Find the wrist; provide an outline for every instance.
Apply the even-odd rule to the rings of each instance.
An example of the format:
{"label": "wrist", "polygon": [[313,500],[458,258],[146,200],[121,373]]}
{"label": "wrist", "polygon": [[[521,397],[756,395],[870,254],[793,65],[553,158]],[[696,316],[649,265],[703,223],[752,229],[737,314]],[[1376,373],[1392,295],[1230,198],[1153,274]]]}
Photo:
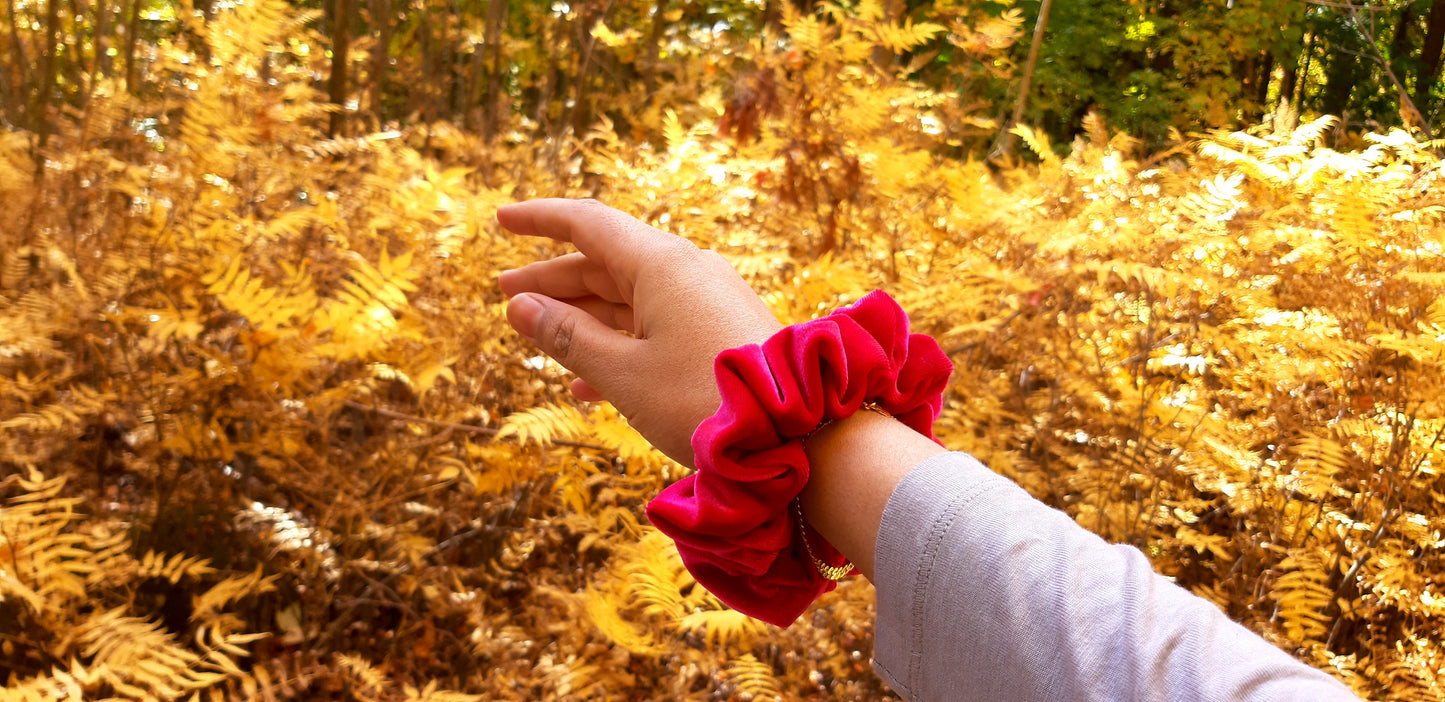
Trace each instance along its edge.
{"label": "wrist", "polygon": [[799,497],[809,525],[847,557],[864,576],[872,580],[876,537],[887,502],[898,482],[915,466],[946,450],[936,443],[892,418],[861,410],[852,416],[830,423],[811,436],[804,446],[811,468],[810,478]]}
{"label": "wrist", "polygon": [[[648,516],[657,528],[674,539],[684,563],[701,585],[737,610],[784,627],[794,621],[816,597],[832,589],[848,555],[857,554],[871,570],[874,535],[892,486],[913,463],[898,463],[891,472],[870,469],[938,452],[901,432],[917,433],[920,441],[931,444],[931,425],[938,415],[952,365],[932,338],[909,333],[907,315],[886,293],[876,292],[826,317],[785,328],[762,343],[723,350],[713,361],[721,401],[716,412],[701,423],[692,438],[697,470],[667,488],[648,505]],[[848,541],[847,552],[819,533],[811,541],[799,501],[812,471],[805,441],[828,420],[840,420],[829,436],[844,437],[833,460],[830,439],[818,438],[829,486],[814,491],[827,529]],[[866,420],[841,423],[869,405],[885,412],[877,439],[857,445],[850,427]],[[858,485],[848,485],[847,472],[833,466],[867,467]],[[841,524],[847,517],[866,513],[872,513],[855,524]]]}

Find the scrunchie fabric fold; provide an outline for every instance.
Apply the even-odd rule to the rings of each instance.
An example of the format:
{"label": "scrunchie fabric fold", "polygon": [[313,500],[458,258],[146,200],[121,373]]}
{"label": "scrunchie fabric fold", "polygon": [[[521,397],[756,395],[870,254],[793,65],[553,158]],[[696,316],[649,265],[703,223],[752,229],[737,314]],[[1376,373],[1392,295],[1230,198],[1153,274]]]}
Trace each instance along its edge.
{"label": "scrunchie fabric fold", "polygon": [[[871,401],[914,430],[931,438],[952,364],[930,336],[909,333],[908,317],[891,296],[875,290],[856,303],[821,319],[786,327],[763,343],[724,350],[713,363],[722,400],[718,411],[699,426],[692,438],[697,471],[665,489],[648,505],[647,513],[654,526],[675,540],[682,560],[697,581],[729,606],[751,616],[786,628],[818,597],[836,586],[817,572],[802,540],[801,526],[789,505],[804,488],[810,473],[802,439],[825,421],[850,416]],[[840,554],[818,537],[811,542],[820,559],[831,562]]]}

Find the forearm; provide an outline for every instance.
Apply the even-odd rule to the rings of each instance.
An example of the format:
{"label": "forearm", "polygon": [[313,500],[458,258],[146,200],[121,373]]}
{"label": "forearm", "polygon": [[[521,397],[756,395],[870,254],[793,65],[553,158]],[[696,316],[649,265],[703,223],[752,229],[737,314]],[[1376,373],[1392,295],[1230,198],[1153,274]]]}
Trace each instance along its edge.
{"label": "forearm", "polygon": [[1224,616],[1217,608],[1155,574],[1146,558],[1133,547],[1110,545],[963,454],[951,454],[885,417],[865,412],[821,430],[807,445],[813,472],[802,502],[809,521],[875,583],[878,593],[875,665],[894,690],[908,699],[1076,700],[1081,699],[1293,699],[1308,696],[1321,700],[1354,699],[1340,683],[1295,660]]}
{"label": "forearm", "polygon": [[1076,700],[1080,699],[1241,700],[1293,699],[1354,700],[1342,684],[1297,661],[1225,617],[1214,605],[1185,591],[1154,573],[1147,559],[1135,548],[1108,544],[964,454],[948,454],[926,461],[899,483],[886,508],[877,544],[878,615],[875,664],[896,691],[910,699]]}

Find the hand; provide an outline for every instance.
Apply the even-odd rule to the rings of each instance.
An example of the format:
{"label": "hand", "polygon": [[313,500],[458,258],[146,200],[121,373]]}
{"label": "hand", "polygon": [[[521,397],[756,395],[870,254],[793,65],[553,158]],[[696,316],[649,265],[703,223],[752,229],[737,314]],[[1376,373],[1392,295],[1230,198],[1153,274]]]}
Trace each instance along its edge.
{"label": "hand", "polygon": [[723,257],[591,200],[542,199],[505,206],[497,211],[498,222],[510,232],[571,242],[579,251],[503,273],[499,282],[504,293],[512,297],[507,310],[508,321],[522,335],[579,377],[570,387],[579,400],[611,402],[649,442],[681,464],[694,466],[691,436],[701,422],[717,410],[720,400],[713,372],[713,359],[725,349],[764,341],[781,328],[777,319]]}

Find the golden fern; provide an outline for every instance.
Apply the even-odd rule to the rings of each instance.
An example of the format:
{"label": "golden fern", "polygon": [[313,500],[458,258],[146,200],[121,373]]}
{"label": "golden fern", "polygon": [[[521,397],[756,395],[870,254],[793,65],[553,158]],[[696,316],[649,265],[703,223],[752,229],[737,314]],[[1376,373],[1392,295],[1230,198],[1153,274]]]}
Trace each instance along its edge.
{"label": "golden fern", "polygon": [[102,392],[84,384],[76,383],[67,387],[63,393],[64,399],[59,402],[51,403],[0,422],[0,429],[40,432],[49,432],[67,428],[80,429],[88,418],[103,413],[116,399],[113,394]]}
{"label": "golden fern", "polygon": [[1327,566],[1320,554],[1310,551],[1295,551],[1277,566],[1281,573],[1271,585],[1270,598],[1276,603],[1271,619],[1277,619],[1281,624],[1285,634],[1290,640],[1299,644],[1319,640],[1326,634],[1328,622],[1326,611],[1332,601],[1332,591],[1327,585],[1328,573]]}
{"label": "golden fern", "polygon": [[207,558],[189,557],[182,553],[173,554],[169,559],[148,549],[142,558],[136,571],[136,578],[162,578],[176,584],[183,578],[195,579],[215,572]]}
{"label": "golden fern", "polygon": [[1014,126],[1010,131],[1021,139],[1030,150],[1041,159],[1045,166],[1052,167],[1060,165],[1060,160],[1049,141],[1047,135],[1036,131],[1027,125],[1020,124]]}
{"label": "golden fern", "polygon": [[244,597],[275,591],[276,575],[265,576],[259,566],[252,572],[245,575],[229,577],[210,587],[203,593],[195,597],[193,602],[192,618],[199,622],[208,623],[217,621],[224,609],[234,602]]}
{"label": "golden fern", "polygon": [[930,22],[914,23],[909,19],[903,25],[874,24],[869,28],[878,44],[895,53],[905,53],[925,44],[947,30],[944,26]]}
{"label": "golden fern", "polygon": [[630,463],[639,463],[643,465],[657,465],[668,459],[633,429],[611,404],[600,404],[590,412],[587,418],[591,423],[587,437],[616,452],[618,457]]}
{"label": "golden fern", "polygon": [[[1297,126],[1289,115],[1149,157],[1093,116],[1067,155],[1036,133],[1025,141],[1044,165],[992,166],[956,157],[996,137],[997,125],[958,87],[1016,78],[1003,53],[1025,26],[1020,8],[912,7],[903,21],[887,21],[884,2],[824,3],[810,15],[785,2],[782,42],[738,43],[732,31],[680,43],[666,12],[654,18],[667,57],[645,56],[625,5],[591,36],[613,69],[632,58],[659,80],[596,103],[644,105],[626,123],[603,120],[579,139],[535,139],[514,120],[488,140],[441,121],[358,137],[324,138],[335,105],[316,91],[328,34],[282,0],[259,0],[153,23],[174,37],[138,64],[139,88],[99,80],[87,107],[63,110],[40,165],[25,131],[0,133],[0,199],[24,215],[0,220],[0,481],[8,497],[0,522],[0,595],[26,635],[6,639],[21,667],[0,698],[297,699],[349,689],[357,698],[710,697],[792,694],[870,700],[884,691],[853,655],[872,618],[866,586],[844,585],[800,627],[767,632],[696,587],[665,540],[641,527],[642,504],[681,469],[659,458],[609,407],[576,411],[555,376],[523,365],[536,351],[507,330],[494,274],[537,258],[537,243],[501,235],[490,216],[497,205],[533,193],[592,194],[704,246],[725,251],[785,321],[802,321],[887,286],[957,362],[939,434],[1109,536],[1141,545],[1172,576],[1372,697],[1435,699],[1440,685],[1440,517],[1442,283],[1438,147],[1399,131],[1354,137],[1328,118]],[[136,592],[143,586],[192,600],[189,632],[167,632]],[[91,660],[127,636],[145,645],[142,658]],[[243,661],[258,628],[280,635],[261,662]],[[361,36],[352,55],[379,56],[405,42]],[[746,77],[725,108],[709,75]],[[537,35],[567,37],[578,19],[552,14]],[[236,572],[207,573],[202,553],[232,553]],[[414,53],[385,68],[391,78],[419,75]],[[515,409],[497,442],[479,442],[493,418]],[[747,131],[717,128],[749,108],[760,114]],[[487,662],[486,676],[452,665],[461,655]],[[507,56],[536,48],[507,33]],[[877,54],[911,53],[898,71]],[[125,537],[147,532],[149,557]],[[564,442],[601,449],[536,451]]]}
{"label": "golden fern", "polygon": [[384,673],[360,657],[344,654],[337,656],[337,661],[357,685],[354,689],[358,698],[369,701],[380,699],[390,686],[390,682],[386,677]]}
{"label": "golden fern", "polygon": [[80,524],[82,517],[74,508],[79,499],[60,496],[66,485],[65,477],[48,478],[35,471],[16,482],[24,491],[0,512],[0,552],[8,553],[7,564],[0,568],[0,601],[13,596],[50,625],[74,624],[64,633],[52,655],[73,660],[73,665],[23,681],[12,690],[0,691],[0,699],[32,699],[45,694],[69,698],[106,688],[127,699],[174,699],[247,677],[232,657],[248,655],[243,646],[257,639],[257,635],[231,633],[225,629],[235,624],[210,609],[198,609],[197,649],[183,645],[157,623],[130,615],[124,606],[82,615],[95,589],[110,587],[130,587],[144,579],[163,578],[173,583],[214,573],[205,559],[178,553],[167,558],[149,550],[138,560],[128,557],[130,545],[123,532],[112,532],[101,524]]}
{"label": "golden fern", "polygon": [[75,510],[80,499],[59,496],[66,482],[64,475],[47,479],[33,468],[28,477],[17,480],[26,492],[12,499],[7,507],[0,511],[0,553],[6,553],[5,562],[0,562],[0,600],[10,597],[17,597],[35,612],[62,608],[65,603],[86,599],[86,578],[95,571],[91,553],[86,550],[87,539],[84,535],[73,532],[72,527],[81,517]]}
{"label": "golden fern", "polygon": [[559,440],[574,440],[588,435],[591,429],[585,417],[572,405],[555,404],[542,406],[516,412],[503,419],[495,438],[501,440],[514,437],[522,446],[534,442],[544,446]]}
{"label": "golden fern", "polygon": [[753,699],[774,700],[781,699],[781,693],[776,680],[772,666],[759,661],[751,652],[728,661],[726,674],[729,681],[736,686],[737,692],[749,696]]}
{"label": "golden fern", "polygon": [[677,622],[677,629],[681,632],[698,634],[706,647],[735,651],[751,649],[755,643],[764,637],[769,629],[761,622],[729,608],[714,610],[696,610],[683,615]]}
{"label": "golden fern", "polygon": [[485,698],[481,695],[468,694],[452,691],[439,689],[436,680],[428,683],[421,689],[408,685],[403,686],[403,699],[407,702],[480,702]]}
{"label": "golden fern", "polygon": [[649,627],[625,618],[619,605],[620,596],[608,590],[591,589],[584,596],[584,610],[589,621],[606,640],[610,641],[635,654],[642,655],[657,655],[668,648],[660,645]]}

